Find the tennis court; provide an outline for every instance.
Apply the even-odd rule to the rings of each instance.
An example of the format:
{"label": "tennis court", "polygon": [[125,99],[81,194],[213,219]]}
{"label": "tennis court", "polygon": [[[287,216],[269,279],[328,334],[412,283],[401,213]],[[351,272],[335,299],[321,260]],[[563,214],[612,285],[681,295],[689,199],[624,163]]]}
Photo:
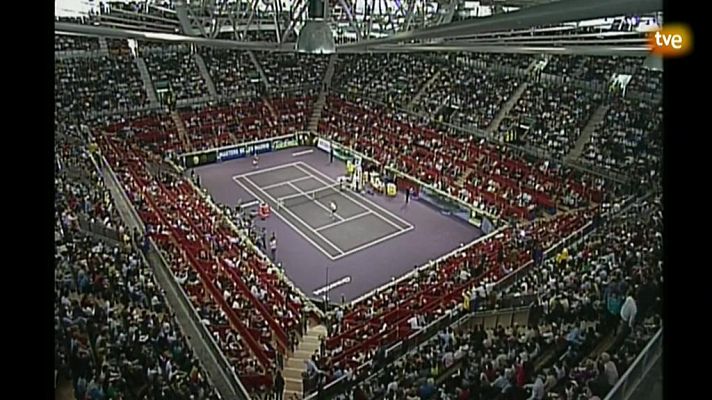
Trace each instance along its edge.
{"label": "tennis court", "polygon": [[[231,177],[235,182],[254,197],[270,205],[272,212],[331,260],[337,260],[403,234],[413,229],[411,224],[365,197],[348,189],[346,184],[341,185],[333,179],[303,162],[294,162],[238,175]],[[332,215],[330,205],[333,201],[337,206],[337,211]]]}

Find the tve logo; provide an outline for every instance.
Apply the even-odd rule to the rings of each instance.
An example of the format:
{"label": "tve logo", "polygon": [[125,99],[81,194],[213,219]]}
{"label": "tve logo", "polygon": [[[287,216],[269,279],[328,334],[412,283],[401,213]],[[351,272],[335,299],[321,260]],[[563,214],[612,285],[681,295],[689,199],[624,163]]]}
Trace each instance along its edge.
{"label": "tve logo", "polygon": [[670,25],[666,25],[660,29],[658,29],[649,33],[649,43],[652,53],[660,55],[664,57],[680,57],[689,54],[692,50],[693,39],[692,32],[689,27],[683,24],[674,24]]}

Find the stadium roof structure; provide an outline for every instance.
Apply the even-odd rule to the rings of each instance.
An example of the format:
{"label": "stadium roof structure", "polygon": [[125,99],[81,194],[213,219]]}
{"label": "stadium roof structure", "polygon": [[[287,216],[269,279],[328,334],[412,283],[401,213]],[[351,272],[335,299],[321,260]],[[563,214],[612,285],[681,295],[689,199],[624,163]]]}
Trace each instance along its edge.
{"label": "stadium roof structure", "polygon": [[[454,0],[327,0],[326,14],[321,20],[331,28],[338,53],[435,51],[612,55],[645,55],[649,53],[645,33],[646,28],[657,27],[662,21],[662,0],[486,0],[476,1]],[[285,52],[294,52],[300,32],[312,19],[309,12],[322,0],[175,0],[171,1],[145,0],[122,6],[114,2],[85,14],[84,24],[56,21],[55,32],[62,33],[132,38],[155,41],[184,42],[216,47]]]}

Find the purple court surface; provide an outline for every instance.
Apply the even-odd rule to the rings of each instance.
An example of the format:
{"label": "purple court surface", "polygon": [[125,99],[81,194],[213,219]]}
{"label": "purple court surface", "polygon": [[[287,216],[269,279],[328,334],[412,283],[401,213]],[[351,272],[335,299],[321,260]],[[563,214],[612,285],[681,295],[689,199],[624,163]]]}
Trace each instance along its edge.
{"label": "purple court surface", "polygon": [[[413,201],[406,205],[403,193],[393,198],[380,195],[358,194],[340,188],[336,179],[346,173],[345,163],[336,159],[330,165],[328,154],[313,147],[298,147],[260,155],[259,166],[253,169],[251,157],[198,167],[195,171],[200,177],[201,183],[218,203],[235,206],[240,198],[244,204],[258,200],[267,202],[273,211],[265,221],[257,219],[256,226],[266,228],[267,238],[274,232],[277,239],[276,261],[281,263],[290,279],[309,296],[315,298],[323,296],[327,281],[331,286],[329,297],[331,301],[339,301],[341,296],[350,301],[410,271],[415,267],[437,258],[482,235],[481,231],[466,222],[451,216],[444,215],[425,202]],[[337,204],[337,211],[332,214],[331,203]]]}

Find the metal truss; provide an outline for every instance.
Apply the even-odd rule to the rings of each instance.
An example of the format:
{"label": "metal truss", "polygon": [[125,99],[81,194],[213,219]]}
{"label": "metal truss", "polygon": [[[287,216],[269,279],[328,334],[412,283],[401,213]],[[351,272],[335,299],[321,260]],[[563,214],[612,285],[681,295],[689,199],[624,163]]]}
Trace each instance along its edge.
{"label": "metal truss", "polygon": [[[488,5],[493,13],[482,18],[461,12],[465,0],[331,0],[327,18],[335,34],[338,53],[432,51],[499,52],[549,52],[553,54],[643,54],[647,49],[644,33],[611,29],[594,29],[589,25],[579,25],[578,21],[599,18],[649,14],[659,12],[662,7],[661,0],[481,0],[481,4]],[[165,34],[172,34],[172,40],[184,41],[219,47],[271,51],[293,51],[298,32],[307,20],[308,0],[292,0],[284,3],[278,0],[174,0],[171,7],[158,6],[147,0],[140,9],[113,9],[94,15],[94,27],[111,37],[138,37],[147,40],[165,40]],[[61,24],[65,30],[87,34],[88,25],[68,28],[67,24]]]}

